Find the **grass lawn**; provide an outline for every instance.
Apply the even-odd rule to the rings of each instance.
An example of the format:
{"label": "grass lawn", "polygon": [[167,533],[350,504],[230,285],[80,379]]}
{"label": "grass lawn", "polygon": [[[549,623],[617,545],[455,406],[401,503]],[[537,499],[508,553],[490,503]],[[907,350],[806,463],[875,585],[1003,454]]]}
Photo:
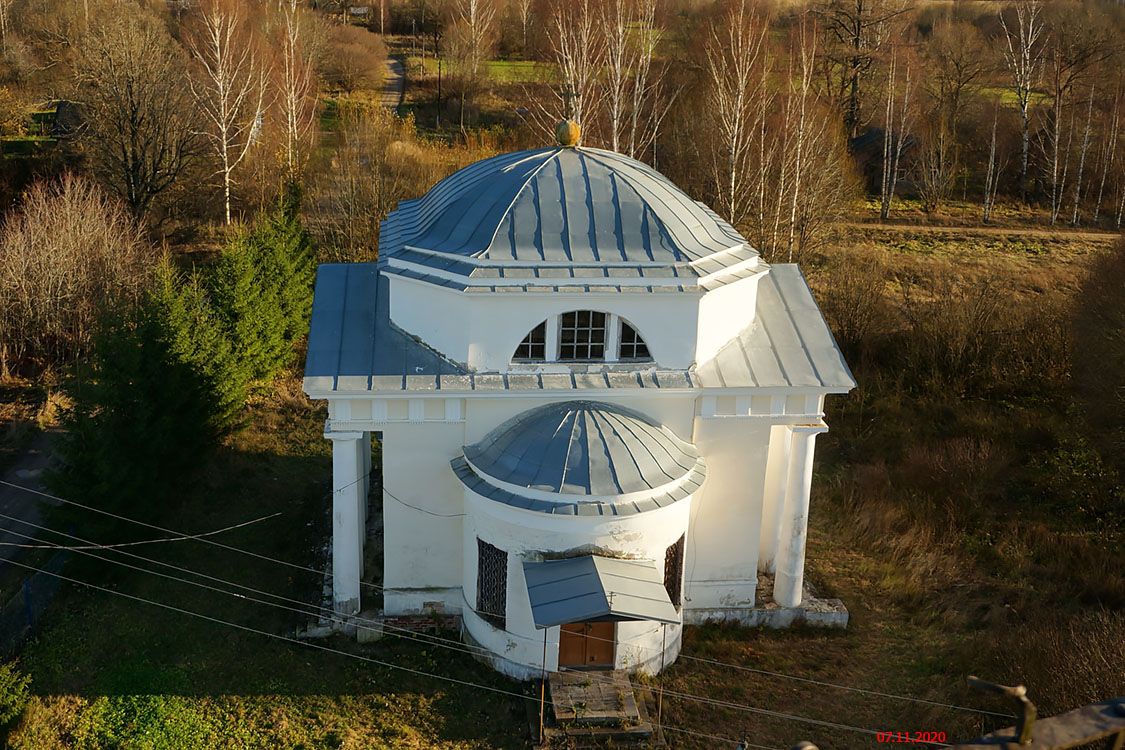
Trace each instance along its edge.
{"label": "grass lawn", "polygon": [[[487,78],[496,83],[510,83],[533,82],[542,80],[549,65],[528,60],[489,60],[484,62],[484,71]],[[423,60],[420,56],[407,56],[406,63],[408,75],[418,77],[437,77],[437,63],[431,55]],[[453,68],[450,60],[443,59],[442,72],[443,76],[451,75]]]}
{"label": "grass lawn", "polygon": [[[492,748],[520,747],[525,709],[521,700],[408,673],[231,628],[98,591],[65,584],[33,641],[24,649],[20,666],[33,675],[35,700],[9,740],[12,748],[43,750],[54,748]],[[294,378],[281,384],[281,394],[254,405],[252,425],[229,442],[201,475],[182,482],[170,477],[168,496],[153,498],[153,507],[139,512],[152,522],[179,530],[202,532],[280,511],[280,517],[222,536],[225,543],[303,565],[319,566],[319,547],[328,535],[329,446],[322,438],[323,410],[308,406]],[[306,624],[304,616],[75,556],[64,574],[120,591],[280,635],[289,635]],[[317,601],[321,577],[198,543],[186,542],[145,549],[142,554],[294,598]],[[362,647],[345,638],[327,644],[355,654],[508,690],[523,690],[465,655],[388,636],[377,644]],[[111,538],[96,520],[72,513],[78,535]]]}

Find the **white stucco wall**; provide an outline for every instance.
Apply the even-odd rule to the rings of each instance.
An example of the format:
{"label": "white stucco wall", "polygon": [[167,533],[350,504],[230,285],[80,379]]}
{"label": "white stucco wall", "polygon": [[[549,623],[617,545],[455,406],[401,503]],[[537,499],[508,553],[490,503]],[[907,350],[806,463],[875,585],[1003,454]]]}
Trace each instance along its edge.
{"label": "white stucco wall", "polygon": [[[415,393],[399,397],[332,399],[329,410],[331,429],[378,431],[383,441],[384,603],[387,614],[409,614],[435,609],[466,614],[467,636],[501,655],[498,667],[517,677],[540,665],[543,633],[532,631],[527,610],[510,611],[521,638],[505,636],[465,611],[465,602],[475,603],[476,536],[513,553],[509,561],[509,602],[527,602],[519,558],[526,553],[599,545],[620,553],[663,560],[664,551],[686,528],[684,622],[693,623],[713,619],[744,620],[755,605],[758,569],[770,569],[772,528],[782,521],[787,459],[775,450],[795,425],[818,421],[823,398],[812,392],[704,396],[695,391],[602,391],[590,392]],[[689,503],[622,519],[552,516],[514,508],[469,494],[450,468],[450,461],[501,423],[542,404],[575,397],[618,404],[641,412],[696,445],[707,461],[707,479]],[[618,665],[658,670],[660,627],[649,623],[619,623]],[[668,632],[668,660],[679,650],[679,630]],[[557,658],[558,629],[548,635],[551,658]],[[774,495],[766,498],[770,472],[774,474]]]}
{"label": "white stucco wall", "polygon": [[[542,552],[611,553],[636,559],[653,560],[662,571],[666,549],[686,533],[691,504],[690,497],[658,510],[629,516],[599,517],[558,516],[513,508],[464,490],[466,512],[463,542],[463,589],[467,606],[463,612],[465,627],[472,640],[498,655],[493,666],[507,674],[522,679],[538,676],[542,669],[544,631],[535,629],[523,573],[522,562],[542,560]],[[500,630],[476,615],[477,538],[508,552],[506,630]],[[615,668],[656,672],[661,662],[662,625],[649,622],[617,623],[617,646],[615,650]],[[665,663],[671,663],[679,652],[681,626],[667,625]],[[558,670],[558,627],[548,631],[547,670]]]}
{"label": "white stucco wall", "polygon": [[707,460],[708,476],[694,503],[686,552],[687,588],[684,618],[690,623],[737,614],[718,610],[751,609],[755,603],[764,478],[771,419],[758,417],[706,417],[695,419],[694,443]]}
{"label": "white stucco wall", "polygon": [[601,295],[512,293],[480,294],[464,293],[406,278],[390,276],[390,316],[394,323],[452,359],[478,371],[506,371],[516,347],[535,326],[550,316],[573,310],[593,310],[618,314],[633,324],[647,343],[652,357],[660,367],[686,370],[694,360],[699,311],[699,295],[686,293],[625,293]]}
{"label": "white stucco wall", "polygon": [[384,586],[388,589],[408,589],[404,591],[384,591],[384,608],[390,614],[416,613],[432,607],[432,602],[441,602],[447,612],[460,610],[462,515],[462,486],[449,467],[449,460],[460,453],[463,444],[464,424],[457,422],[391,423],[382,427],[384,542]]}
{"label": "white stucco wall", "polygon": [[699,302],[698,327],[695,344],[695,362],[701,364],[713,358],[722,347],[752,323],[755,316],[757,288],[762,275],[758,274],[735,282],[721,286],[706,293]]}

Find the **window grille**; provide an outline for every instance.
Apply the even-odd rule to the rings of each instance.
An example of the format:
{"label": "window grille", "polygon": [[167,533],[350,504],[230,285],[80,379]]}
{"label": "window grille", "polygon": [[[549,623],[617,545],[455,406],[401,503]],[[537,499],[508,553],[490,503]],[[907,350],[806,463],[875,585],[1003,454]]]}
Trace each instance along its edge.
{"label": "window grille", "polygon": [[507,552],[478,539],[477,614],[496,628],[506,629],[506,595],[507,573]]}
{"label": "window grille", "polygon": [[647,345],[636,330],[630,325],[622,321],[621,326],[621,336],[619,352],[619,359],[624,360],[650,360],[651,358]]}
{"label": "window grille", "polygon": [[560,361],[595,361],[604,359],[606,330],[606,313],[591,311],[574,311],[560,315]]}
{"label": "window grille", "polygon": [[664,584],[671,603],[678,609],[682,603],[683,567],[684,559],[685,537],[681,536],[677,542],[667,548],[665,557]]}
{"label": "window grille", "polygon": [[546,321],[536,326],[517,347],[513,360],[518,361],[544,361],[546,353]]}

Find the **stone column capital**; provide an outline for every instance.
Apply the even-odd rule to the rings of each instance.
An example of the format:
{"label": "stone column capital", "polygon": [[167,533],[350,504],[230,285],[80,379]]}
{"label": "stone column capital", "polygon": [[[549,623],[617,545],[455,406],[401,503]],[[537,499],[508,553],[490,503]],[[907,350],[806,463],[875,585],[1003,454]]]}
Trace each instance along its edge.
{"label": "stone column capital", "polygon": [[357,431],[342,431],[334,430],[330,421],[326,421],[324,428],[324,437],[329,440],[338,441],[359,440],[364,437],[364,433]]}

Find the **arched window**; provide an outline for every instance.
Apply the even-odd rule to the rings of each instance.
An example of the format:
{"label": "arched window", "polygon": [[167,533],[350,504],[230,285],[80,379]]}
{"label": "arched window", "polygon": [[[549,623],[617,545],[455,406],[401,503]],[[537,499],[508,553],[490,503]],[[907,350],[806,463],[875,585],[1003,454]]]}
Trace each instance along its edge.
{"label": "arched window", "polygon": [[626,322],[622,321],[619,348],[619,359],[627,361],[646,361],[651,359],[647,344],[635,329]]}
{"label": "arched window", "polygon": [[645,362],[653,360],[647,344],[634,327],[616,314],[589,310],[576,310],[549,317],[530,331],[516,348],[511,361],[518,363],[563,362]]}
{"label": "arched window", "polygon": [[518,346],[513,357],[514,361],[523,361],[527,362],[542,361],[546,360],[546,321],[533,328]]}

